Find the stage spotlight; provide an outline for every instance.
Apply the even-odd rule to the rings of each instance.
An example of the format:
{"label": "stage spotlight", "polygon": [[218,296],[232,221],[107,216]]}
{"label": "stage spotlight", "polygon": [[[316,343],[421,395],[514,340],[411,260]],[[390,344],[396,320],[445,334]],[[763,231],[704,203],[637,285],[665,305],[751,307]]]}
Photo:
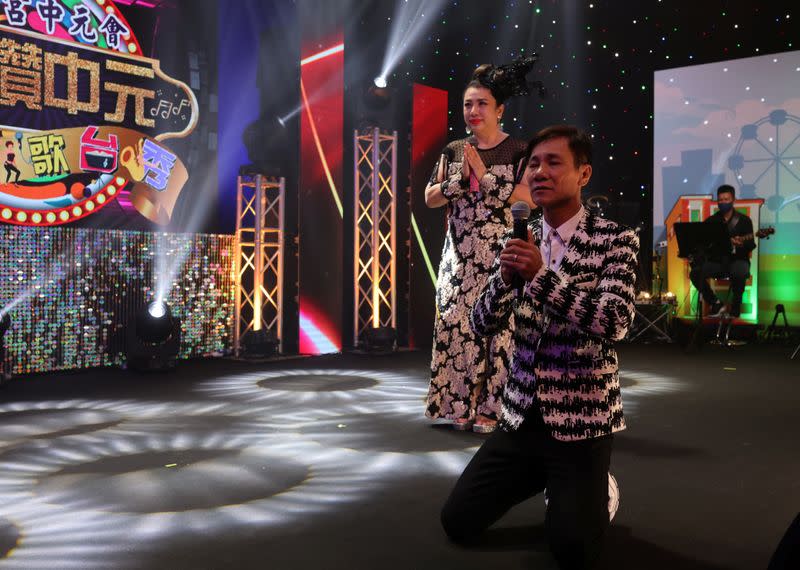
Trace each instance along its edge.
{"label": "stage spotlight", "polygon": [[159,319],[165,316],[167,312],[167,308],[166,304],[161,301],[154,301],[148,305],[147,310],[151,317],[155,319]]}
{"label": "stage spotlight", "polygon": [[162,301],[157,300],[142,307],[137,311],[134,321],[128,325],[127,344],[127,366],[132,369],[144,371],[157,371],[174,369],[179,351],[181,326],[180,319],[172,315],[168,305]]}
{"label": "stage spotlight", "polygon": [[[290,149],[289,132],[286,126],[288,118],[275,115],[269,118],[260,118],[246,127],[242,135],[242,139],[252,163],[242,168],[253,172],[276,177],[285,176],[288,170],[291,157]],[[244,173],[240,168],[240,174]]]}
{"label": "stage spotlight", "polygon": [[0,384],[10,380],[11,376],[10,370],[6,366],[5,362],[6,358],[5,345],[5,334],[11,326],[11,319],[9,313],[4,310],[0,310]]}
{"label": "stage spotlight", "polygon": [[277,355],[279,351],[280,342],[275,332],[271,329],[262,329],[258,330],[249,330],[244,336],[242,340],[243,353],[246,358],[269,358]]}
{"label": "stage spotlight", "polygon": [[371,81],[362,86],[362,96],[357,106],[356,113],[357,130],[371,129],[377,127],[390,132],[396,128],[394,117],[397,112],[393,103],[393,93],[390,87],[379,87]]}
{"label": "stage spotlight", "polygon": [[373,82],[375,86],[382,89],[387,87],[387,82],[386,78],[382,76],[379,76],[375,78]]}
{"label": "stage spotlight", "polygon": [[174,320],[168,306],[163,301],[155,301],[148,304],[145,310],[138,313],[136,319],[136,323],[137,335],[142,341],[153,344],[158,344],[166,342],[172,335],[174,331]]}
{"label": "stage spotlight", "polygon": [[373,354],[388,354],[396,351],[396,332],[394,328],[383,326],[384,327],[370,328],[366,329],[363,333],[360,340],[360,348],[366,352]]}
{"label": "stage spotlight", "polygon": [[382,110],[387,108],[391,102],[392,94],[388,87],[385,86],[381,87],[374,84],[367,88],[364,94],[364,102],[367,107],[372,110]]}

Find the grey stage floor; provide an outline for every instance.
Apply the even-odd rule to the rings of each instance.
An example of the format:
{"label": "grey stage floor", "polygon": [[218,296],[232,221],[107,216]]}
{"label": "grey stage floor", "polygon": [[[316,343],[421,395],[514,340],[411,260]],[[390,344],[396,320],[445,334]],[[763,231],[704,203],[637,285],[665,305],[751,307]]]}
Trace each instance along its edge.
{"label": "grey stage floor", "polygon": [[[553,568],[543,537],[544,504],[538,496],[514,509],[469,550],[448,543],[438,525],[438,510],[458,475],[484,437],[432,425],[421,416],[427,384],[427,353],[407,352],[389,356],[335,355],[258,364],[219,360],[184,362],[174,374],[145,376],[117,370],[98,370],[17,379],[0,391],[0,568],[272,568],[276,569]],[[798,416],[800,360],[788,361],[789,346],[748,346],[733,352],[711,347],[691,356],[672,345],[622,345],[623,393],[629,429],[616,437],[612,468],[621,485],[621,505],[609,535],[605,568],[666,569],[764,568],[784,531],[800,509],[800,466]]]}

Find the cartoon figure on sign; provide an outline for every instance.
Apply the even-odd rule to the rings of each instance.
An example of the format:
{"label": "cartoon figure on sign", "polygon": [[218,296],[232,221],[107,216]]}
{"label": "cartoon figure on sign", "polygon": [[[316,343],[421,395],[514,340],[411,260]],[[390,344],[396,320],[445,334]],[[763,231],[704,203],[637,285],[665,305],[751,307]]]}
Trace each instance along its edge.
{"label": "cartoon figure on sign", "polygon": [[15,158],[14,145],[12,141],[7,141],[5,145],[5,156],[4,165],[6,172],[6,183],[10,182],[11,173],[14,172],[16,176],[14,183],[18,182],[20,174],[20,170],[15,167]]}

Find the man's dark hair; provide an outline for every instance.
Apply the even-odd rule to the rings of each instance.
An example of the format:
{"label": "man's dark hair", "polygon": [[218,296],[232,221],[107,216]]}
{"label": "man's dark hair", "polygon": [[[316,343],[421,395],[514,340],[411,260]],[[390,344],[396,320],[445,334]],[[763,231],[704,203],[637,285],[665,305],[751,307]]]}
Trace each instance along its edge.
{"label": "man's dark hair", "polygon": [[717,190],[717,195],[719,198],[719,195],[725,193],[730,193],[734,199],[736,195],[735,190],[735,188],[731,185],[725,184],[720,186],[719,186]]}
{"label": "man's dark hair", "polygon": [[526,157],[529,161],[534,148],[539,144],[547,140],[559,138],[566,138],[570,149],[574,158],[574,163],[576,168],[584,164],[592,165],[592,144],[590,138],[586,132],[571,125],[554,125],[545,128],[536,133],[529,143],[527,149]]}
{"label": "man's dark hair", "polygon": [[11,141],[6,141],[6,145],[7,147],[9,146],[13,146],[13,142]]}

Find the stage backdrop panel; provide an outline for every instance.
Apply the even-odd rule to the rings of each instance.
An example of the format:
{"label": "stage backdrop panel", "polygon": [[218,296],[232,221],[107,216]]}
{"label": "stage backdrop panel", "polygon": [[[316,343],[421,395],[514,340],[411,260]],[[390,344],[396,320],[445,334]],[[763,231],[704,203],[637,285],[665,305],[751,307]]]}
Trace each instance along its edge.
{"label": "stage backdrop panel", "polygon": [[433,325],[436,314],[435,300],[437,276],[446,230],[446,207],[431,209],[425,205],[424,190],[447,142],[448,130],[448,92],[437,88],[415,83],[413,87],[413,98],[411,180],[412,189],[411,202],[413,235],[411,252],[410,285],[410,328],[409,343],[411,347],[428,350],[432,347]]}
{"label": "stage backdrop panel", "polygon": [[[299,351],[305,354],[335,353],[342,349],[343,274],[343,233],[344,213],[342,203],[343,183],[344,69],[343,16],[332,2],[326,9],[330,16],[326,23],[302,17],[301,72],[301,97],[302,101],[300,161],[301,165],[298,205],[299,225]],[[314,6],[308,2],[301,4],[301,15],[305,16]]]}
{"label": "stage backdrop panel", "polygon": [[765,56],[741,59],[655,72],[654,84],[654,244],[666,239],[664,220],[681,195],[714,195],[718,186],[724,183],[734,185],[738,199],[763,199],[760,225],[774,227],[776,231],[771,239],[758,241],[759,253],[759,277],[758,320],[764,324],[771,322],[777,303],[785,305],[790,324],[800,321],[800,151],[800,57],[800,50]]}
{"label": "stage backdrop panel", "polygon": [[118,365],[124,362],[126,328],[137,308],[153,298],[157,274],[168,275],[165,298],[173,313],[183,321],[179,358],[226,354],[232,350],[234,310],[234,236],[220,235],[148,233],[89,229],[6,227],[0,228],[0,301],[11,315],[12,325],[5,335],[6,363],[14,374],[35,373],[69,369]]}

